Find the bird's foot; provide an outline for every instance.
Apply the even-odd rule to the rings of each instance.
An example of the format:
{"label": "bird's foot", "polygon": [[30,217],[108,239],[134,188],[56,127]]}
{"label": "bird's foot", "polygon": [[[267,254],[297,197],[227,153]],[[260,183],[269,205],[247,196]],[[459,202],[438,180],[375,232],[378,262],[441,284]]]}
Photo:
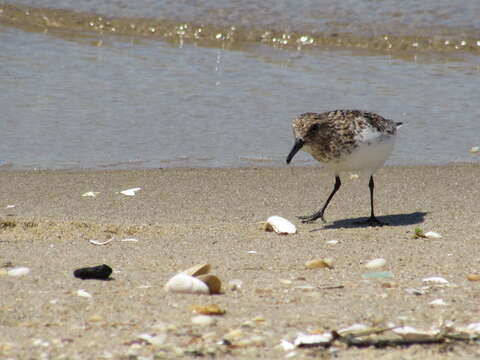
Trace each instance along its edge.
{"label": "bird's foot", "polygon": [[388,225],[388,224],[379,220],[375,217],[370,217],[370,218],[364,221],[360,221],[355,223],[355,224],[365,226],[370,226],[374,227]]}
{"label": "bird's foot", "polygon": [[318,219],[320,218],[324,223],[326,222],[324,218],[323,213],[319,212],[320,213],[315,213],[311,215],[303,216],[296,217],[302,221],[302,223],[312,223]]}

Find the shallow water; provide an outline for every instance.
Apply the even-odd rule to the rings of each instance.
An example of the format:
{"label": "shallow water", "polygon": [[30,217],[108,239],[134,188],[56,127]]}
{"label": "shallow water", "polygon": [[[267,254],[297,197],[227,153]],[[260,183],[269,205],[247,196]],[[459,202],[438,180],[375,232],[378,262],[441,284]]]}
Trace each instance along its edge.
{"label": "shallow water", "polygon": [[[247,2],[238,9],[233,1],[214,2],[204,1],[194,8],[186,1],[164,2],[136,2],[136,8],[125,1],[79,2],[35,1],[36,6],[51,6],[78,11],[58,13],[50,9],[15,7],[25,15],[20,16],[10,10],[0,11],[0,61],[1,121],[0,158],[4,166],[16,168],[110,168],[275,166],[283,164],[293,141],[289,123],[297,114],[309,111],[323,111],[339,108],[358,108],[377,112],[388,118],[404,122],[390,164],[440,164],[455,161],[476,161],[478,156],[467,151],[479,143],[478,77],[480,73],[480,58],[475,47],[446,48],[432,46],[405,48],[393,46],[391,52],[379,47],[365,26],[373,18],[398,27],[398,32],[392,35],[404,40],[421,33],[426,24],[433,23],[458,41],[471,37],[477,30],[474,15],[478,13],[480,6],[465,2],[465,9],[451,12],[446,2],[427,3],[423,12],[409,12],[406,4],[402,15],[382,16],[395,6],[391,2],[349,1],[350,6],[325,1],[322,16],[313,14],[314,2],[302,1],[304,17],[291,2]],[[350,27],[360,35],[359,46],[322,44],[309,47],[260,41],[241,34],[242,41],[191,39],[187,36],[147,36],[135,27],[131,32],[86,30],[77,22],[64,20],[69,17],[86,20],[93,18],[91,12],[116,17],[116,22],[142,24],[147,16],[178,31],[179,21],[205,23],[205,31],[245,26],[245,9],[256,9],[248,25],[263,33],[273,24],[282,32],[289,28],[299,36],[314,23],[322,34],[334,31],[337,20],[352,21]],[[295,158],[297,164],[316,164],[305,154]],[[438,35],[425,33],[424,44]],[[38,25],[46,17],[50,25]],[[37,11],[39,21],[30,19]],[[358,49],[367,42],[366,49]]]}

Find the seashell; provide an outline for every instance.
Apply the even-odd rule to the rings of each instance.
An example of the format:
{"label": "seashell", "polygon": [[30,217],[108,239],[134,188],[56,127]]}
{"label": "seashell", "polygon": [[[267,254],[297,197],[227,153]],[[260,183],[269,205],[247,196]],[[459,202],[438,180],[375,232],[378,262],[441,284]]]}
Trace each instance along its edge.
{"label": "seashell", "polygon": [[83,194],[82,193],[82,197],[95,197],[99,194],[101,193],[99,192],[90,191],[88,192],[87,192]]}
{"label": "seashell", "polygon": [[285,351],[290,351],[294,349],[295,347],[296,346],[292,343],[288,341],[282,339],[280,345],[283,349]]}
{"label": "seashell", "polygon": [[81,297],[91,298],[92,296],[91,294],[86,291],[82,289],[80,289],[77,291],[77,295]]}
{"label": "seashell", "polygon": [[136,188],[127,189],[127,190],[120,191],[121,194],[128,196],[135,196],[136,192],[142,189],[140,187],[136,187]]}
{"label": "seashell", "polygon": [[469,151],[471,153],[476,153],[480,151],[480,147],[476,146],[472,147]]}
{"label": "seashell", "polygon": [[325,244],[334,245],[339,243],[339,241],[337,240],[330,240],[325,242],[327,243]]}
{"label": "seashell", "polygon": [[371,269],[379,268],[385,266],[386,262],[386,260],[382,258],[375,258],[377,259],[370,260],[365,266],[366,268]]}
{"label": "seashell", "polygon": [[122,239],[119,241],[126,242],[138,242],[138,239],[134,238],[124,238],[126,239]]}
{"label": "seashell", "polygon": [[467,329],[471,331],[476,333],[480,333],[480,322],[476,322],[478,323],[472,323],[468,325],[467,324]]}
{"label": "seashell", "polygon": [[350,326],[349,327],[338,330],[337,333],[342,336],[353,335],[351,334],[355,335],[356,333],[363,332],[368,329],[368,326],[364,324],[357,323]]}
{"label": "seashell", "polygon": [[423,282],[427,282],[439,284],[448,284],[449,282],[445,279],[441,277],[429,277],[422,279]]}
{"label": "seashell", "polygon": [[209,326],[215,324],[216,320],[210,316],[204,315],[199,315],[192,318],[191,321],[193,325],[204,326]]}
{"label": "seashell", "polygon": [[467,275],[467,279],[470,281],[480,281],[480,274],[476,274],[472,273]]}
{"label": "seashell", "polygon": [[9,209],[15,208],[16,205],[12,205],[14,204],[10,205],[7,205],[6,208]]}
{"label": "seashell", "polygon": [[27,267],[18,267],[16,268],[15,268],[8,270],[7,275],[15,277],[24,276],[30,273],[30,269]]}
{"label": "seashell", "polygon": [[308,261],[305,263],[305,267],[308,269],[328,268],[330,269],[333,268],[333,259],[329,258],[324,258],[322,259],[316,259]]}
{"label": "seashell", "polygon": [[265,227],[266,232],[267,231],[275,231],[276,233],[283,234],[295,234],[297,231],[295,225],[288,220],[279,216],[272,216],[267,219],[267,223]]}
{"label": "seashell", "polygon": [[157,335],[152,335],[147,333],[141,334],[140,334],[136,337],[152,345],[156,346],[160,346],[164,344],[167,336],[165,332],[164,333]]}
{"label": "seashell", "polygon": [[193,305],[190,307],[193,312],[204,315],[224,315],[226,311],[220,308],[218,305],[214,304],[211,304],[207,305]]}
{"label": "seashell", "polygon": [[206,264],[198,264],[191,267],[183,271],[183,273],[188,275],[196,277],[197,276],[207,274],[209,273],[211,269],[211,266],[212,265],[204,263]]}
{"label": "seashell", "polygon": [[204,294],[209,294],[210,292],[209,287],[202,281],[192,276],[188,275],[184,273],[179,273],[171,278],[165,285],[164,288],[167,292],[178,293]]}
{"label": "seashell", "polygon": [[419,340],[434,339],[440,334],[440,330],[428,330],[430,331],[422,330],[418,330],[412,327],[408,326],[406,326],[402,327],[396,328],[391,331],[395,332],[398,335],[405,339],[412,340]]}
{"label": "seashell", "polygon": [[212,294],[219,294],[221,290],[221,281],[218,277],[214,275],[204,274],[205,275],[200,275],[196,277],[197,279],[203,281],[208,287],[211,295]]}
{"label": "seashell", "polygon": [[310,335],[302,333],[299,333],[294,341],[294,345],[297,347],[302,347],[314,346],[319,345],[317,346],[330,344],[333,338],[332,334],[330,333],[318,334]]}
{"label": "seashell", "polygon": [[81,268],[74,271],[74,276],[83,280],[86,279],[91,279],[104,280],[108,279],[112,272],[112,268],[109,266],[105,264],[97,266]]}
{"label": "seashell", "polygon": [[445,301],[444,300],[439,298],[434,300],[429,303],[431,305],[447,305]]}
{"label": "seashell", "polygon": [[97,246],[105,245],[111,242],[112,240],[113,242],[113,238],[103,241],[93,240],[94,239],[89,240],[90,243],[94,245],[99,245]]}
{"label": "seashell", "polygon": [[429,231],[424,234],[424,235],[426,238],[433,239],[438,239],[443,237],[438,233],[433,231]]}

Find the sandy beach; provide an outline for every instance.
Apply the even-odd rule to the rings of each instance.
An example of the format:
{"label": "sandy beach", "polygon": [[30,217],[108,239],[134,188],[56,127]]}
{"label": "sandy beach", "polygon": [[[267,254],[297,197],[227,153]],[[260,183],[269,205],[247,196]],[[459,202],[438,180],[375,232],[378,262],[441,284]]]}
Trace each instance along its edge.
{"label": "sandy beach", "polygon": [[[479,190],[480,166],[473,164],[454,164],[445,166],[417,167],[385,167],[376,174],[375,202],[377,217],[390,225],[376,228],[356,226],[355,222],[369,216],[368,179],[343,177],[343,184],[326,213],[327,223],[302,224],[295,217],[317,211],[332,189],[334,178],[319,167],[248,168],[242,169],[169,169],[126,171],[0,171],[0,178],[0,357],[15,359],[141,359],[211,357],[224,358],[325,358],[356,359],[360,358],[411,359],[475,358],[480,356],[480,349],[476,343],[461,341],[380,348],[348,346],[337,342],[328,348],[314,347],[285,350],[280,346],[281,340],[293,341],[299,332],[314,334],[345,328],[358,323],[381,328],[406,325],[422,329],[441,327],[448,323],[463,326],[480,321],[479,309],[480,281],[468,281],[466,275],[480,273],[479,242]],[[176,273],[198,263],[211,263],[213,273],[223,281],[223,295],[168,294],[162,287]],[[298,234],[284,236],[262,230],[261,222],[273,214],[284,217],[297,224]],[[72,276],[75,268],[105,264],[113,268],[112,281],[81,280]],[[192,305],[216,304],[226,312],[206,326],[192,324]],[[306,269],[305,262],[318,258],[332,258],[334,268]],[[442,234],[438,239],[412,237],[417,227]],[[425,287],[424,278],[434,276],[446,278],[448,285]],[[366,269],[365,264],[373,258],[384,258],[387,264],[380,269]],[[31,273],[20,277],[8,276],[8,270],[20,266],[29,268]],[[165,337],[158,344],[149,343],[142,334]],[[377,279],[365,279],[365,273],[391,272]],[[124,196],[120,191],[137,187],[142,188],[133,196]],[[92,239],[111,242],[103,246],[90,244]],[[231,280],[241,281],[241,288],[231,289]],[[90,294],[91,298],[77,296],[80,289]],[[444,305],[429,304],[436,299],[443,299]],[[87,192],[98,192],[95,197],[81,196]],[[120,241],[127,238],[139,241]]]}

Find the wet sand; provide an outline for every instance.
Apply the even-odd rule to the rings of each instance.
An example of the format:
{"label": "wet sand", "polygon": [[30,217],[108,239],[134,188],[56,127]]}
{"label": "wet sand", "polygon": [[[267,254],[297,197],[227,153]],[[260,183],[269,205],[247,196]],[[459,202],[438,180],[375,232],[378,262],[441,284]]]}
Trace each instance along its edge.
{"label": "wet sand", "polygon": [[[137,171],[1,171],[0,276],[0,358],[41,358],[100,359],[172,358],[176,357],[215,356],[226,358],[283,358],[289,353],[279,346],[281,339],[292,341],[298,332],[313,333],[344,328],[356,323],[375,326],[408,325],[424,329],[450,321],[459,326],[478,321],[480,282],[467,281],[467,274],[480,272],[478,250],[479,232],[478,185],[480,166],[460,164],[434,167],[386,167],[376,174],[376,214],[391,225],[380,228],[358,227],[354,222],[369,215],[369,196],[366,178],[352,179],[344,175],[343,185],[325,215],[329,223],[300,224],[294,216],[309,214],[319,208],[333,186],[333,178],[320,168],[176,169]],[[346,347],[295,349],[295,358],[330,357],[334,351],[340,359],[367,358],[473,358],[480,355],[478,346],[460,341],[437,345],[416,345],[381,349]],[[222,279],[225,289],[221,296],[167,294],[162,287],[172,275],[197,263],[212,263],[212,272]],[[217,304],[227,312],[212,325],[204,327],[191,324],[192,312],[189,307],[195,304]],[[299,234],[284,236],[262,231],[259,223],[271,215],[279,215],[295,221]],[[114,270],[111,281],[80,280],[72,276],[74,268],[103,264],[109,264]],[[422,295],[409,294],[406,289],[423,287],[422,278],[442,275],[452,286],[430,288]],[[333,258],[334,269],[305,270],[305,261],[325,257]],[[139,339],[138,334],[162,334],[166,330],[166,339],[163,345],[153,345]],[[412,239],[416,227],[441,233],[442,239]],[[24,277],[10,277],[4,273],[13,266],[27,266],[32,271]],[[393,278],[364,280],[361,275],[371,271],[391,271]],[[387,266],[378,270],[365,269],[366,262],[377,257],[386,258]],[[128,197],[117,192],[134,187],[142,187],[134,197]],[[89,239],[104,240],[115,239],[106,246],[91,245]],[[236,278],[242,281],[241,289],[231,290],[228,283]],[[86,290],[93,298],[78,297],[78,289]],[[443,299],[447,305],[428,305],[434,299]],[[81,197],[87,191],[101,192],[95,197]],[[126,238],[136,238],[139,242],[121,242]],[[218,345],[227,337],[229,345]]]}

